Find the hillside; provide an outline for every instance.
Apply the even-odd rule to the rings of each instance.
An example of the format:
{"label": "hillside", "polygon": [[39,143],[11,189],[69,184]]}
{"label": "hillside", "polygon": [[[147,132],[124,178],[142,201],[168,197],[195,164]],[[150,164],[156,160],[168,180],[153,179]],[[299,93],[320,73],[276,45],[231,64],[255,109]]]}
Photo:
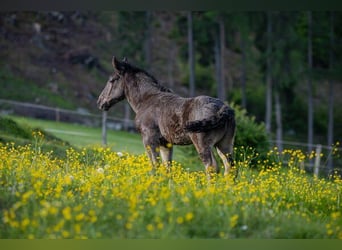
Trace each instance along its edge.
{"label": "hillside", "polygon": [[60,13],[50,12],[37,13],[33,12],[19,12],[1,15],[1,35],[4,39],[0,40],[0,73],[2,89],[0,98],[12,99],[74,109],[78,107],[84,107],[88,109],[94,109],[96,98],[109,73],[110,68],[108,64],[112,53],[108,53],[107,58],[104,54],[105,48],[99,48],[108,31],[97,21],[95,16],[90,14],[85,15],[75,12]]}

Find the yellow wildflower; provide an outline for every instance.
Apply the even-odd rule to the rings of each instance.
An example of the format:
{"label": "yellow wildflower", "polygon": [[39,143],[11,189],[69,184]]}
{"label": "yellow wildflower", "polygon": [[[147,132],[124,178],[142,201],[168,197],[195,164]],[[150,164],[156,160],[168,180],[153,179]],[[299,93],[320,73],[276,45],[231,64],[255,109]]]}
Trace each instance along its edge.
{"label": "yellow wildflower", "polygon": [[71,208],[69,207],[65,207],[62,211],[63,217],[64,215],[65,220],[71,220],[72,216],[71,215]]}
{"label": "yellow wildflower", "polygon": [[179,224],[183,224],[184,220],[184,218],[180,216],[178,218],[177,216],[176,222]]}
{"label": "yellow wildflower", "polygon": [[152,231],[154,231],[154,226],[152,224],[148,224],[146,227],[147,230],[151,232]]}
{"label": "yellow wildflower", "polygon": [[194,216],[193,213],[189,212],[187,214],[186,212],[185,219],[187,221],[191,221],[192,220]]}
{"label": "yellow wildflower", "polygon": [[236,214],[234,215],[230,218],[230,227],[233,228],[237,225],[238,220],[239,216]]}

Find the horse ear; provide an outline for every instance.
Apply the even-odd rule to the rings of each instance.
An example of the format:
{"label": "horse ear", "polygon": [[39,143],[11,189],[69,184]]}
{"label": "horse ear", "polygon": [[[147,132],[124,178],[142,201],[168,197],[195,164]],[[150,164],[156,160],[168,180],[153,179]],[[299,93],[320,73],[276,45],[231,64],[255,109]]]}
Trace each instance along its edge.
{"label": "horse ear", "polygon": [[122,62],[127,63],[128,63],[128,61],[126,57],[124,57],[122,61]]}
{"label": "horse ear", "polygon": [[113,68],[120,72],[123,72],[125,68],[123,64],[119,61],[117,60],[115,56],[113,56],[112,62]]}

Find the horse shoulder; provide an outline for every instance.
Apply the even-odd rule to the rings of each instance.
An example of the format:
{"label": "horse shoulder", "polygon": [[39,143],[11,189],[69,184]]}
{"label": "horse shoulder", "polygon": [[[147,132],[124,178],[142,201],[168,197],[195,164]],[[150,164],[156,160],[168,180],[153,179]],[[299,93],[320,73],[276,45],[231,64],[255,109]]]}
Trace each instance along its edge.
{"label": "horse shoulder", "polygon": [[137,128],[140,132],[144,129],[155,129],[157,126],[158,128],[157,121],[156,117],[157,118],[155,114],[152,110],[148,109],[144,109],[143,111],[137,113],[135,119],[135,123]]}

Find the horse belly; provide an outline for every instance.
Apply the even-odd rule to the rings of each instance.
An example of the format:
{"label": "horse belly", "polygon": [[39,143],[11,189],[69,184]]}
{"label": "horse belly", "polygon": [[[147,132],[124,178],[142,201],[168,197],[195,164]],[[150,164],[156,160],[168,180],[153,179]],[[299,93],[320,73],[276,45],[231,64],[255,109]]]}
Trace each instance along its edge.
{"label": "horse belly", "polygon": [[170,141],[172,144],[177,145],[187,145],[192,143],[191,139],[190,138],[187,134],[183,132],[184,133],[177,134],[172,137]]}
{"label": "horse belly", "polygon": [[174,122],[176,121],[172,121],[159,128],[163,137],[169,142],[175,145],[187,145],[192,143],[192,142],[186,131],[177,123]]}

